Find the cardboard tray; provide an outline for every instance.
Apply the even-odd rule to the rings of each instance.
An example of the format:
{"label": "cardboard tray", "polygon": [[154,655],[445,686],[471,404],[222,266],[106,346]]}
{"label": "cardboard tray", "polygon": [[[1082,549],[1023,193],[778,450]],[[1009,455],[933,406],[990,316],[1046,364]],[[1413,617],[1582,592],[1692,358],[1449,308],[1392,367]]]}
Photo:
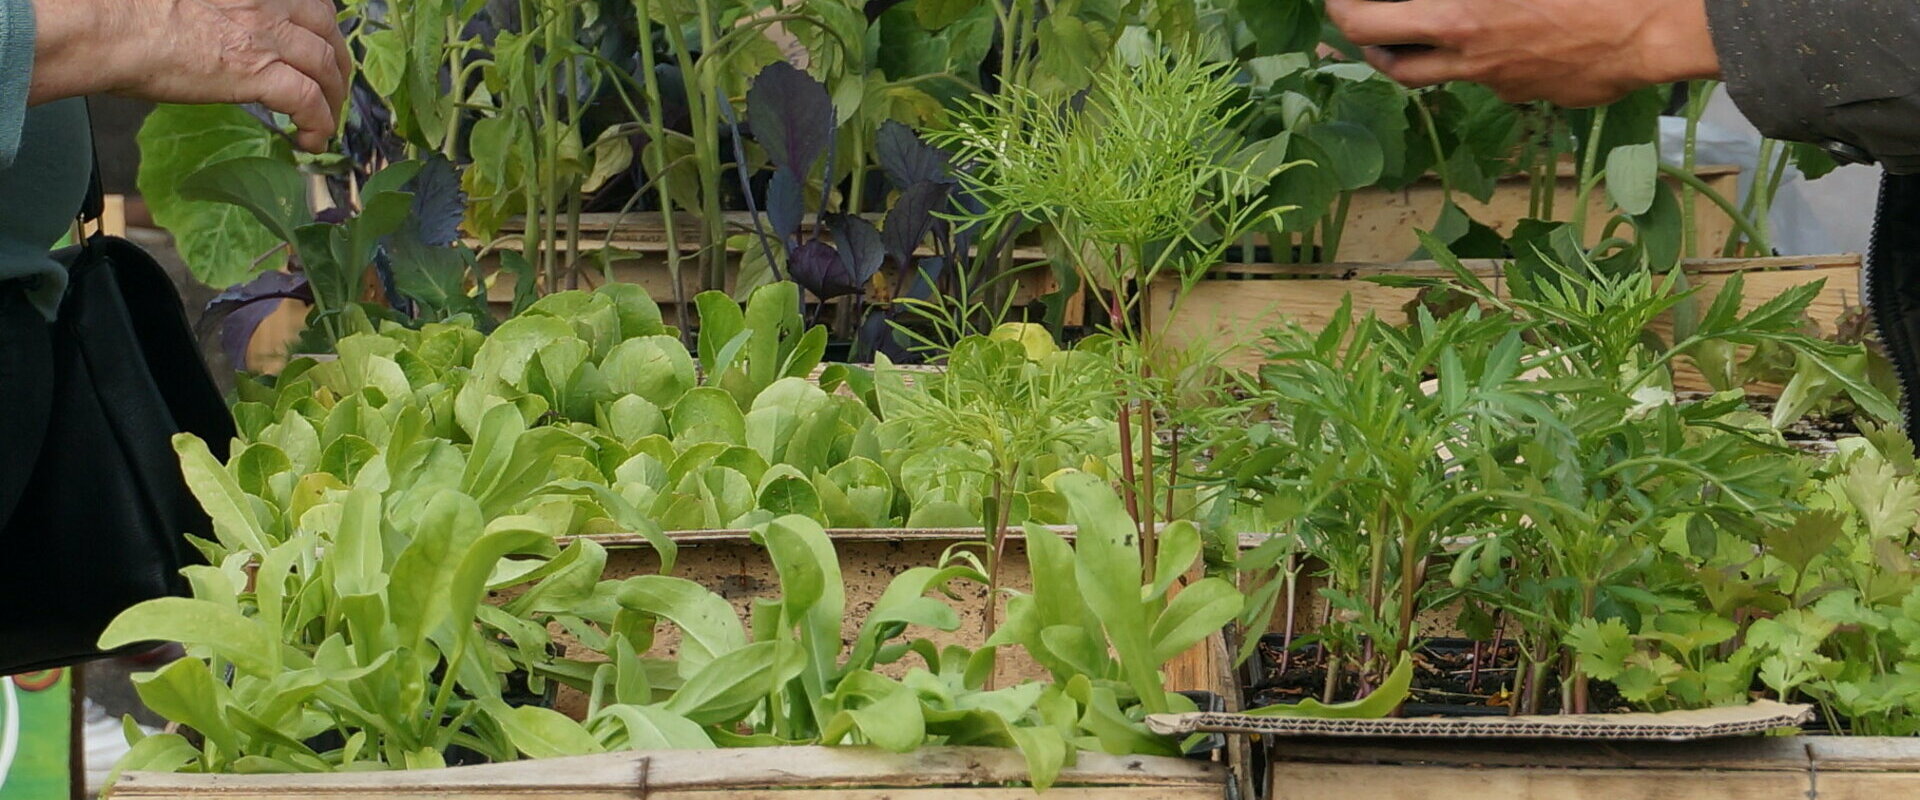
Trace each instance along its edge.
{"label": "cardboard tray", "polygon": [[1812,706],[1761,700],[1742,706],[1654,713],[1519,716],[1499,717],[1451,717],[1344,719],[1268,716],[1228,713],[1158,714],[1147,717],[1148,728],[1161,735],[1183,735],[1198,732],[1239,733],[1273,736],[1483,738],[1524,738],[1629,741],[1687,741],[1757,734],[1802,724],[1814,718]]}

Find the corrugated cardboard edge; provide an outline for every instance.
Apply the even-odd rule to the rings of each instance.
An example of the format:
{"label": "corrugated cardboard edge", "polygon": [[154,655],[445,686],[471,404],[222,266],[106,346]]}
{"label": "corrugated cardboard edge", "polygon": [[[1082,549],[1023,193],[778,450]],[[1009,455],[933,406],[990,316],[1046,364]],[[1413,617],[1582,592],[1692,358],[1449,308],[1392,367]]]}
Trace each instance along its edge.
{"label": "corrugated cardboard edge", "polygon": [[1637,740],[1682,741],[1749,735],[1800,725],[1813,719],[1813,706],[1761,700],[1742,706],[1654,713],[1470,717],[1436,717],[1364,719],[1332,719],[1216,713],[1158,714],[1147,716],[1147,728],[1161,735],[1182,735],[1199,732],[1260,734],[1274,736],[1489,738],[1533,738],[1628,741]]}
{"label": "corrugated cardboard edge", "polygon": [[[969,527],[965,528],[829,528],[824,531],[833,541],[984,541],[990,538],[985,528]],[[707,529],[668,531],[664,535],[678,544],[687,545],[715,542],[734,542],[752,537],[752,529]],[[589,540],[608,548],[649,547],[647,536],[633,533],[600,533],[555,538],[562,547],[576,539]],[[1069,525],[1037,525],[1068,540],[1077,537],[1077,527]],[[1267,538],[1267,534],[1242,534],[1239,541],[1243,550],[1256,547]],[[1023,525],[1007,528],[1007,537],[1012,540],[1023,540],[1026,534]],[[1166,524],[1158,523],[1155,529],[1164,529]]]}

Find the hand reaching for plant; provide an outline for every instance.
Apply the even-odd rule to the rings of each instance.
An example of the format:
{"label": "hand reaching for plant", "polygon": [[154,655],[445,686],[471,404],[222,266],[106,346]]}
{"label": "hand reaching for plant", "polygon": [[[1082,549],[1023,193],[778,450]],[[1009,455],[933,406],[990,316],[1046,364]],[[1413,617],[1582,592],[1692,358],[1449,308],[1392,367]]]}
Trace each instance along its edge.
{"label": "hand reaching for plant", "polygon": [[1353,43],[1365,47],[1368,61],[1390,77],[1412,87],[1462,80],[1486,84],[1507,102],[1546,100],[1572,108],[1605,104],[1643,86],[1682,80],[1718,77],[1720,66],[1708,28],[1705,0],[1403,0],[1326,0],[1327,15]]}
{"label": "hand reaching for plant", "polygon": [[298,130],[295,141],[306,150],[322,152],[337,129],[338,115],[347,95],[352,66],[351,56],[337,26],[333,0],[30,0],[36,20],[35,60],[28,105],[97,93],[111,93],[170,103],[259,103],[291,117]]}

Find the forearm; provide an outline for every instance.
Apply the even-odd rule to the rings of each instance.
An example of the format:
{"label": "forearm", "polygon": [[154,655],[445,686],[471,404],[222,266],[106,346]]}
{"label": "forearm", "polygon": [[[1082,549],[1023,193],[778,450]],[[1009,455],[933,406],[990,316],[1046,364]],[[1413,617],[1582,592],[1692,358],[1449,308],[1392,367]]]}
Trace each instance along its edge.
{"label": "forearm", "polygon": [[0,0],[24,7],[35,18],[35,30],[32,42],[32,70],[26,105],[32,106],[67,98],[111,91],[114,87],[112,49],[86,44],[114,40],[105,27],[110,21],[101,17],[100,4],[91,0]]}

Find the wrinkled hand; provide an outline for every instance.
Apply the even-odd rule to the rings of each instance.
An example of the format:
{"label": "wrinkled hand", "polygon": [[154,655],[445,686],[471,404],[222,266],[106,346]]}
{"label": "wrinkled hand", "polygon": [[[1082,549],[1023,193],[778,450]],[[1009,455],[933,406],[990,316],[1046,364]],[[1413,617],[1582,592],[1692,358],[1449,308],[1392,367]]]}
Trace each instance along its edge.
{"label": "wrinkled hand", "polygon": [[37,19],[36,64],[29,96],[30,104],[95,93],[111,93],[170,103],[260,103],[291,118],[298,129],[295,140],[304,150],[322,152],[337,129],[338,116],[347,96],[352,67],[351,56],[338,29],[332,0],[33,0]]}
{"label": "wrinkled hand", "polygon": [[1353,43],[1365,47],[1368,62],[1390,77],[1413,87],[1462,80],[1485,84],[1510,103],[1544,99],[1564,106],[1583,107],[1608,103],[1638,88],[1671,81],[1718,77],[1720,68],[1707,25],[1704,0],[1407,0],[1398,3],[1375,0],[1325,0],[1328,17]]}

